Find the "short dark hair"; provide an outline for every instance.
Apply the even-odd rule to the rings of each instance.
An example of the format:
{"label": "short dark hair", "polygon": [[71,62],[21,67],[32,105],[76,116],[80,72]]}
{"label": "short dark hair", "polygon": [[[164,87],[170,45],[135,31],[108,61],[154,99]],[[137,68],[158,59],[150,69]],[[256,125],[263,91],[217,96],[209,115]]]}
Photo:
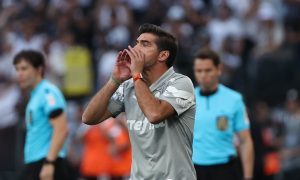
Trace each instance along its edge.
{"label": "short dark hair", "polygon": [[163,51],[165,50],[169,51],[170,54],[168,58],[166,63],[168,67],[171,67],[173,64],[175,60],[177,52],[178,47],[178,43],[175,37],[171,34],[167,32],[160,27],[153,24],[146,23],[146,24],[141,25],[139,28],[139,35],[141,35],[143,33],[150,33],[158,37],[156,42],[155,42],[157,46],[159,51]]}
{"label": "short dark hair", "polygon": [[195,56],[195,60],[198,59],[207,59],[212,61],[214,65],[214,66],[218,67],[220,64],[220,59],[218,54],[214,51],[210,49],[201,49],[201,50],[197,52]]}
{"label": "short dark hair", "polygon": [[45,59],[42,53],[38,51],[34,50],[24,50],[15,55],[15,56],[13,60],[13,64],[15,65],[19,63],[23,60],[27,62],[32,65],[35,69],[38,69],[40,66],[42,69],[42,76],[44,76],[45,66]]}

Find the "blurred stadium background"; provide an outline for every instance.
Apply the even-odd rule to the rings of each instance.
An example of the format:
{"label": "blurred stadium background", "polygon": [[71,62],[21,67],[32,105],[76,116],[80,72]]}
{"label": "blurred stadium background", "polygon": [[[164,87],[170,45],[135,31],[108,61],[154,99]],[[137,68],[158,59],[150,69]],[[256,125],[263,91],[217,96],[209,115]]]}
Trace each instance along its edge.
{"label": "blurred stadium background", "polygon": [[[105,83],[109,76],[118,50],[122,49],[135,42],[137,28],[141,24],[146,22],[160,25],[175,35],[179,41],[179,52],[175,67],[180,72],[194,79],[192,69],[193,54],[201,48],[210,47],[217,51],[221,56],[223,64],[223,74],[221,78],[221,82],[243,94],[248,108],[255,147],[255,179],[293,179],[285,176],[286,172],[299,179],[300,167],[300,103],[299,99],[300,75],[300,0],[295,0],[0,0],[0,180],[8,180],[16,178],[23,166],[23,150],[25,130],[24,125],[24,110],[26,103],[26,93],[20,91],[15,82],[15,73],[12,64],[12,57],[21,50],[30,48],[43,51],[47,58],[47,68],[46,77],[59,86],[63,91],[68,100],[68,119],[70,130],[68,141],[68,160],[70,164],[70,171],[77,179],[83,171],[84,153],[89,140],[87,133],[89,128],[81,125],[81,112],[88,99]],[[109,125],[105,125],[112,131],[106,132],[109,137],[117,138],[117,132],[124,129],[123,124],[117,124],[117,131]],[[117,151],[113,150],[119,145],[109,143],[104,146],[115,156]],[[128,142],[124,137],[120,141],[124,148]],[[105,156],[105,153],[99,153],[98,156]],[[102,127],[95,132],[100,132]]]}

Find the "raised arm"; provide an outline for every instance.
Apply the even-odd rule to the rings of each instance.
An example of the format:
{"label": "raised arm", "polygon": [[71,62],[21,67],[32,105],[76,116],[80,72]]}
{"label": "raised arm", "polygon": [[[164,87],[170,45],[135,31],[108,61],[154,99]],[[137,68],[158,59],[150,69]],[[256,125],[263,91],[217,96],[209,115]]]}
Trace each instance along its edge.
{"label": "raised arm", "polygon": [[112,116],[112,115],[107,109],[109,101],[114,92],[117,90],[118,86],[111,78],[105,85],[91,100],[85,110],[82,116],[82,122],[89,125],[94,125],[100,123],[104,120]]}
{"label": "raised arm", "polygon": [[127,66],[126,64],[130,62],[127,61],[127,55],[125,51],[121,51],[118,55],[116,63],[111,77],[107,83],[105,85],[91,100],[85,110],[82,117],[82,122],[86,124],[92,125],[97,124],[108,118],[112,116],[112,114],[108,111],[108,107],[109,101],[112,96],[116,90],[117,90],[121,83],[130,78],[130,70]]}
{"label": "raised arm", "polygon": [[142,111],[145,115],[149,121],[151,123],[156,124],[166,119],[176,113],[175,112],[175,111],[171,104],[170,104],[166,101],[158,99],[157,98],[153,96],[145,82],[141,80],[139,80],[134,83],[135,85],[135,90],[138,103]]}

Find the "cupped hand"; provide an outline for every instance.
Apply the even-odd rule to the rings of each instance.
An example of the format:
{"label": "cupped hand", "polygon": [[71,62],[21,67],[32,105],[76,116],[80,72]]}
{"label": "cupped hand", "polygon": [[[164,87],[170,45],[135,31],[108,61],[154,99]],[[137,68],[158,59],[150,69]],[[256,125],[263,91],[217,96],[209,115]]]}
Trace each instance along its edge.
{"label": "cupped hand", "polygon": [[122,82],[130,78],[131,76],[131,72],[129,67],[128,67],[130,63],[130,59],[126,51],[124,50],[122,51],[120,51],[117,57],[117,59],[113,70],[112,75],[115,79],[121,82]]}
{"label": "cupped hand", "polygon": [[136,74],[137,73],[142,73],[143,69],[144,69],[145,61],[145,55],[141,50],[134,48],[133,48],[130,46],[129,45],[127,50],[126,48],[126,51],[129,57],[130,57],[131,63],[127,64],[130,69],[132,75]]}

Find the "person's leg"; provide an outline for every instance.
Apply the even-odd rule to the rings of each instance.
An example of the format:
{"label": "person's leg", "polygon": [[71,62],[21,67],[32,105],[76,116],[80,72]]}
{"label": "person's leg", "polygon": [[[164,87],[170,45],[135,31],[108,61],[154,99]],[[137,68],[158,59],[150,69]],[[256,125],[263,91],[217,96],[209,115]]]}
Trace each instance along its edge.
{"label": "person's leg", "polygon": [[234,180],[242,180],[242,169],[238,161],[236,160],[233,161],[226,164],[220,165],[212,166],[210,170],[211,170],[211,180],[223,180],[227,179]]}
{"label": "person's leg", "polygon": [[39,180],[39,175],[43,164],[43,160],[38,161],[33,163],[26,164],[23,172],[20,179],[25,180]]}
{"label": "person's leg", "polygon": [[71,180],[71,176],[69,175],[67,161],[65,159],[59,158],[58,158],[55,163],[55,169],[54,176],[54,180]]}
{"label": "person's leg", "polygon": [[209,177],[209,167],[207,166],[202,166],[194,164],[194,165],[196,172],[197,180],[210,180]]}

